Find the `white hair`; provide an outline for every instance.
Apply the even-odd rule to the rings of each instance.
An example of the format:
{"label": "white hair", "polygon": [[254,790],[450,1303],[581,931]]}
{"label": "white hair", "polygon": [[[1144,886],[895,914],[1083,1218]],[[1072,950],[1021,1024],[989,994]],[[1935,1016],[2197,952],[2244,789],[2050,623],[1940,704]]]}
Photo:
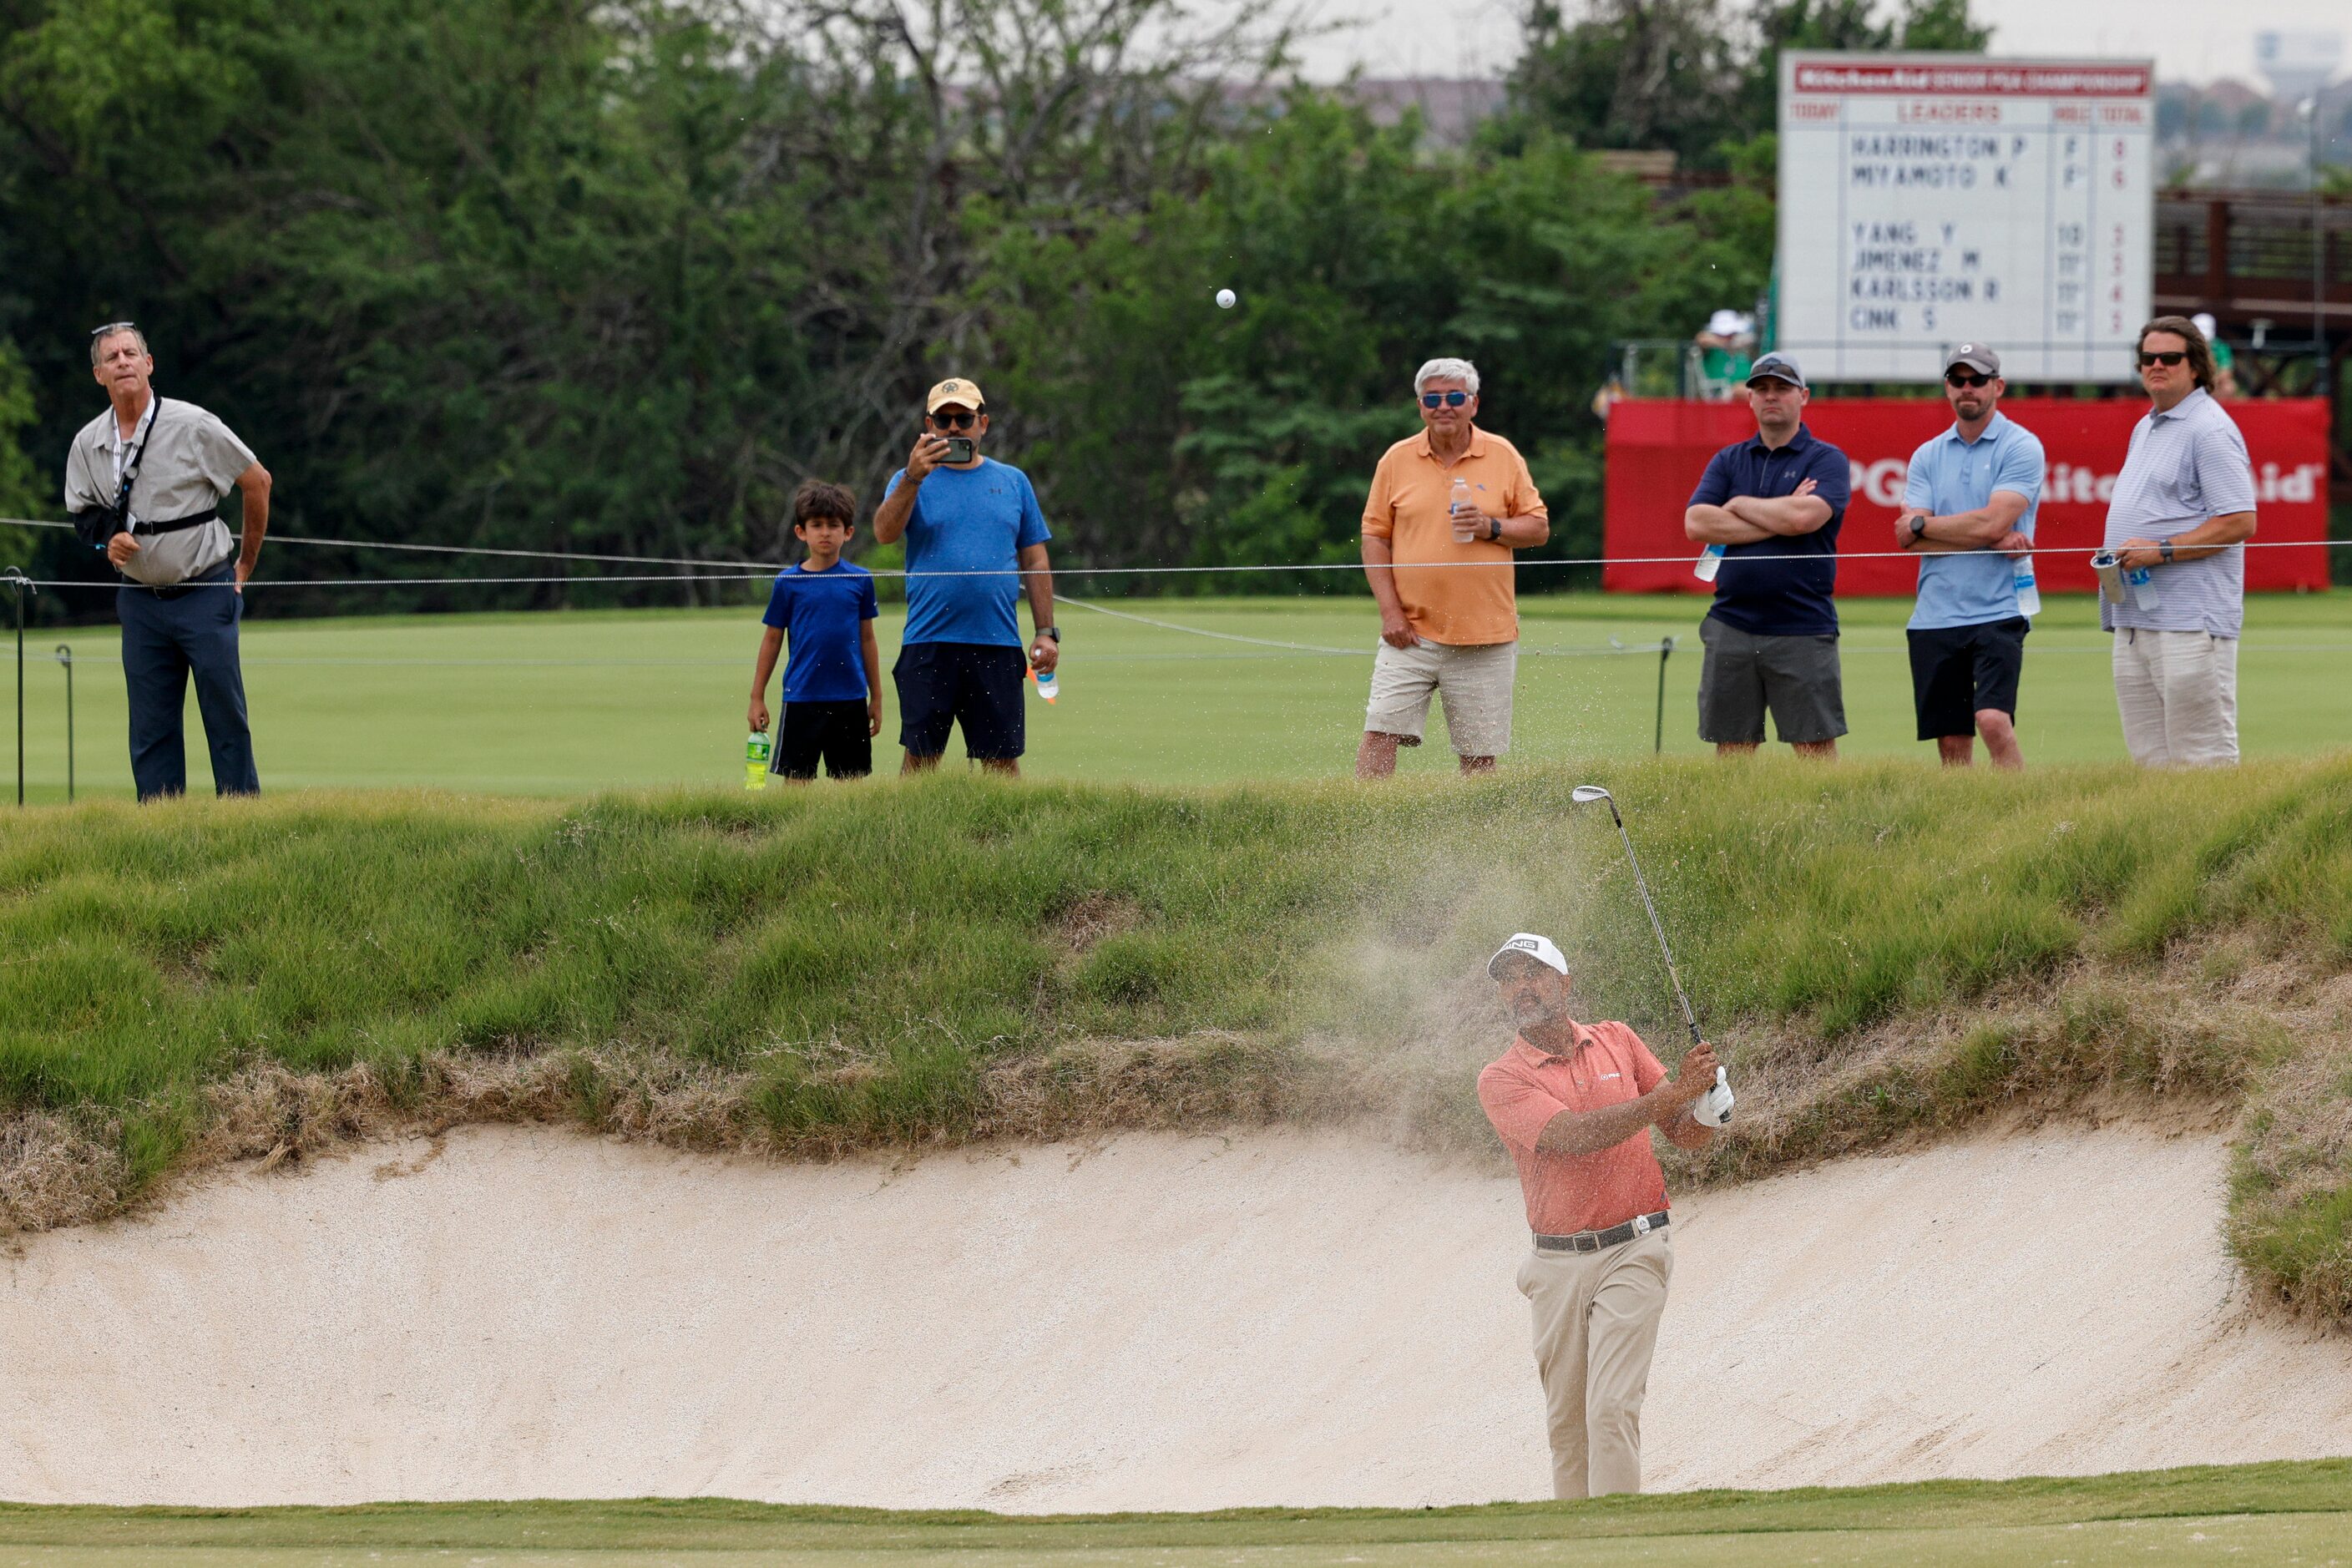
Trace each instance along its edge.
{"label": "white hair", "polygon": [[1423,392],[1428,383],[1437,379],[1457,380],[1463,383],[1466,391],[1475,396],[1478,394],[1480,386],[1478,372],[1470,362],[1458,358],[1434,358],[1422,364],[1414,378],[1413,386],[1416,396]]}

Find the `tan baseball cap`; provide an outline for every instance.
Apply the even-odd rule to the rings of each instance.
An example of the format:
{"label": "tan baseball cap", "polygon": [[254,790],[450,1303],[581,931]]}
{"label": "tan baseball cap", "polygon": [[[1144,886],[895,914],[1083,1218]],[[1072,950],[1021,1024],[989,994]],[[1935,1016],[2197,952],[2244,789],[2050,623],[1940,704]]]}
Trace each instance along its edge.
{"label": "tan baseball cap", "polygon": [[951,377],[939,383],[929,389],[926,402],[926,414],[935,413],[943,405],[953,404],[976,410],[984,406],[985,399],[977,384],[966,379]]}

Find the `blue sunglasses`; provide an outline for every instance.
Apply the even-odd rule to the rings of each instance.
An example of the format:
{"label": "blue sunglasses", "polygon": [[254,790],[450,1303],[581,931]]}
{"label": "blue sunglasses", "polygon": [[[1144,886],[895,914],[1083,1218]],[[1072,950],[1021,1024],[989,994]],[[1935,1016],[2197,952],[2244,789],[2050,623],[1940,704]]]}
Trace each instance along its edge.
{"label": "blue sunglasses", "polygon": [[1471,395],[1465,391],[1455,390],[1443,393],[1426,393],[1422,395],[1421,401],[1425,407],[1433,409],[1440,406],[1461,407],[1468,402]]}

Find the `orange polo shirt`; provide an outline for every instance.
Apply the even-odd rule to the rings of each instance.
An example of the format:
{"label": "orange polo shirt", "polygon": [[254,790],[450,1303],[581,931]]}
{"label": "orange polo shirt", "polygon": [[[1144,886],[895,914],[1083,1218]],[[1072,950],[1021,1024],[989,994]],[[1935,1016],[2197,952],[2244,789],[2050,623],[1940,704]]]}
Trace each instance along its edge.
{"label": "orange polo shirt", "polygon": [[[1362,522],[1363,536],[1389,540],[1395,563],[1394,581],[1410,626],[1423,638],[1446,646],[1506,644],[1517,638],[1512,549],[1497,541],[1455,542],[1450,519],[1451,482],[1457,476],[1466,479],[1479,510],[1497,518],[1549,513],[1519,452],[1507,439],[1473,426],[1467,451],[1449,467],[1432,453],[1427,430],[1389,447],[1376,468]],[[1455,562],[1481,564],[1415,571],[1414,564]]]}
{"label": "orange polo shirt", "polygon": [[1612,1226],[1668,1207],[1663,1173],[1645,1126],[1614,1147],[1585,1154],[1537,1151],[1536,1142],[1545,1125],[1562,1110],[1586,1112],[1638,1099],[1665,1079],[1664,1068],[1633,1031],[1622,1022],[1576,1026],[1577,1047],[1566,1056],[1551,1056],[1517,1037],[1503,1056],[1482,1070],[1478,1081],[1479,1100],[1518,1169],[1530,1228],[1538,1235],[1565,1235]]}

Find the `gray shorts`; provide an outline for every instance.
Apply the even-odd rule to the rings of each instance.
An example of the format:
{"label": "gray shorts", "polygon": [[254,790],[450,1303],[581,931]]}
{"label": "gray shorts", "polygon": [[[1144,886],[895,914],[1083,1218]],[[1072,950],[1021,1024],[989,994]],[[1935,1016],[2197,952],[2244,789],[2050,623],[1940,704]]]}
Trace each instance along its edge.
{"label": "gray shorts", "polygon": [[1754,744],[1765,740],[1765,712],[1769,710],[1778,739],[1784,742],[1818,744],[1847,733],[1837,636],[1775,636],[1750,634],[1707,616],[1699,629],[1705,650],[1698,695],[1699,737],[1709,743]]}

